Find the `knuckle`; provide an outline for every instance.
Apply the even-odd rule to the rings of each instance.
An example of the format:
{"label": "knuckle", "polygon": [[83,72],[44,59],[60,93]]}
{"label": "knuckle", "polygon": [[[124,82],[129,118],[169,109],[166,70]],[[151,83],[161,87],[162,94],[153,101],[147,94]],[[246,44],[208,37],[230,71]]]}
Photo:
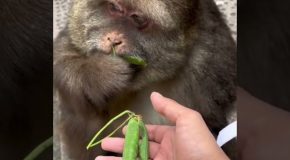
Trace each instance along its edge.
{"label": "knuckle", "polygon": [[202,118],[202,116],[198,111],[192,110],[190,113],[191,116],[195,118]]}

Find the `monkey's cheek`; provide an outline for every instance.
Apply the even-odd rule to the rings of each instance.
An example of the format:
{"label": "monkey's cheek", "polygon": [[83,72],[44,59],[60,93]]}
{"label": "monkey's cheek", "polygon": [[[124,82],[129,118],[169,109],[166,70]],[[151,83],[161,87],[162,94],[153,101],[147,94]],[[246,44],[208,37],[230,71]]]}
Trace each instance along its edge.
{"label": "monkey's cheek", "polygon": [[112,47],[107,43],[109,42],[104,41],[106,42],[102,41],[101,41],[98,46],[98,48],[102,51],[107,54],[111,54],[112,52]]}

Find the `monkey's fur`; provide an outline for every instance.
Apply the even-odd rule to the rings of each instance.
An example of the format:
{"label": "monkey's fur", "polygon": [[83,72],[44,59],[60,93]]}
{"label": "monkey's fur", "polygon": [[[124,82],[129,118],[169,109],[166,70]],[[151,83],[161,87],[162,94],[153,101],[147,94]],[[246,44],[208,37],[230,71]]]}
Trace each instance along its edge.
{"label": "monkey's fur", "polygon": [[[64,149],[71,159],[83,160],[96,158],[98,150],[88,151],[84,148],[97,130],[112,117],[123,110],[128,109],[142,115],[147,123],[160,124],[168,123],[153,111],[148,95],[153,91],[157,91],[166,96],[171,98],[184,105],[200,112],[211,130],[215,134],[227,124],[226,117],[226,112],[232,109],[235,98],[236,58],[236,47],[229,30],[224,21],[215,3],[211,0],[173,0],[169,1],[119,0],[127,7],[137,9],[153,23],[143,31],[133,26],[124,18],[114,19],[107,14],[105,6],[107,2],[98,0],[75,0],[70,11],[67,27],[61,32],[54,45],[54,83],[58,91],[60,100],[61,119],[59,127],[61,132],[61,139],[64,143]],[[117,31],[123,34],[129,47],[125,54],[141,56],[147,62],[147,66],[143,68],[132,66],[122,58],[122,54],[114,56],[100,49],[105,33]]]}

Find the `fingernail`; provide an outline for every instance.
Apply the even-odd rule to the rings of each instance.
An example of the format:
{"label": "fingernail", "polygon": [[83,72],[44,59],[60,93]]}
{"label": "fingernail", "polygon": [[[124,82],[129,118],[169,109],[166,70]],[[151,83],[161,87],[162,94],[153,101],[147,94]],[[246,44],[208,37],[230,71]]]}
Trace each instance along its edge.
{"label": "fingernail", "polygon": [[160,98],[164,97],[159,93],[157,92],[152,92],[152,94],[150,95]]}
{"label": "fingernail", "polygon": [[95,160],[101,160],[105,157],[101,156],[98,156],[98,158],[97,156]]}

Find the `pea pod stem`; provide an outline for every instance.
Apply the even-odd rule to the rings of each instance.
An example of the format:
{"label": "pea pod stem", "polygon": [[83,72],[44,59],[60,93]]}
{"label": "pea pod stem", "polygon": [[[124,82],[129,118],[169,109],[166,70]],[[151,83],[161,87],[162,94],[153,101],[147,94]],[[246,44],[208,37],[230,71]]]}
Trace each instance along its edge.
{"label": "pea pod stem", "polygon": [[105,126],[104,126],[100,129],[89,143],[86,148],[87,148],[88,151],[88,149],[101,143],[101,141],[105,138],[103,138],[100,140],[96,142],[95,141],[104,130],[115,121],[123,116],[127,114],[129,115],[129,118],[128,118],[116,129],[111,133],[110,132],[109,136],[112,136],[116,131],[122,127],[123,124],[124,126],[126,122],[132,118],[135,114],[132,112],[128,110],[126,110],[124,111],[111,119],[110,121],[105,124]]}
{"label": "pea pod stem", "polygon": [[116,53],[115,48],[116,47],[112,46],[112,50],[113,56],[116,56]]}

